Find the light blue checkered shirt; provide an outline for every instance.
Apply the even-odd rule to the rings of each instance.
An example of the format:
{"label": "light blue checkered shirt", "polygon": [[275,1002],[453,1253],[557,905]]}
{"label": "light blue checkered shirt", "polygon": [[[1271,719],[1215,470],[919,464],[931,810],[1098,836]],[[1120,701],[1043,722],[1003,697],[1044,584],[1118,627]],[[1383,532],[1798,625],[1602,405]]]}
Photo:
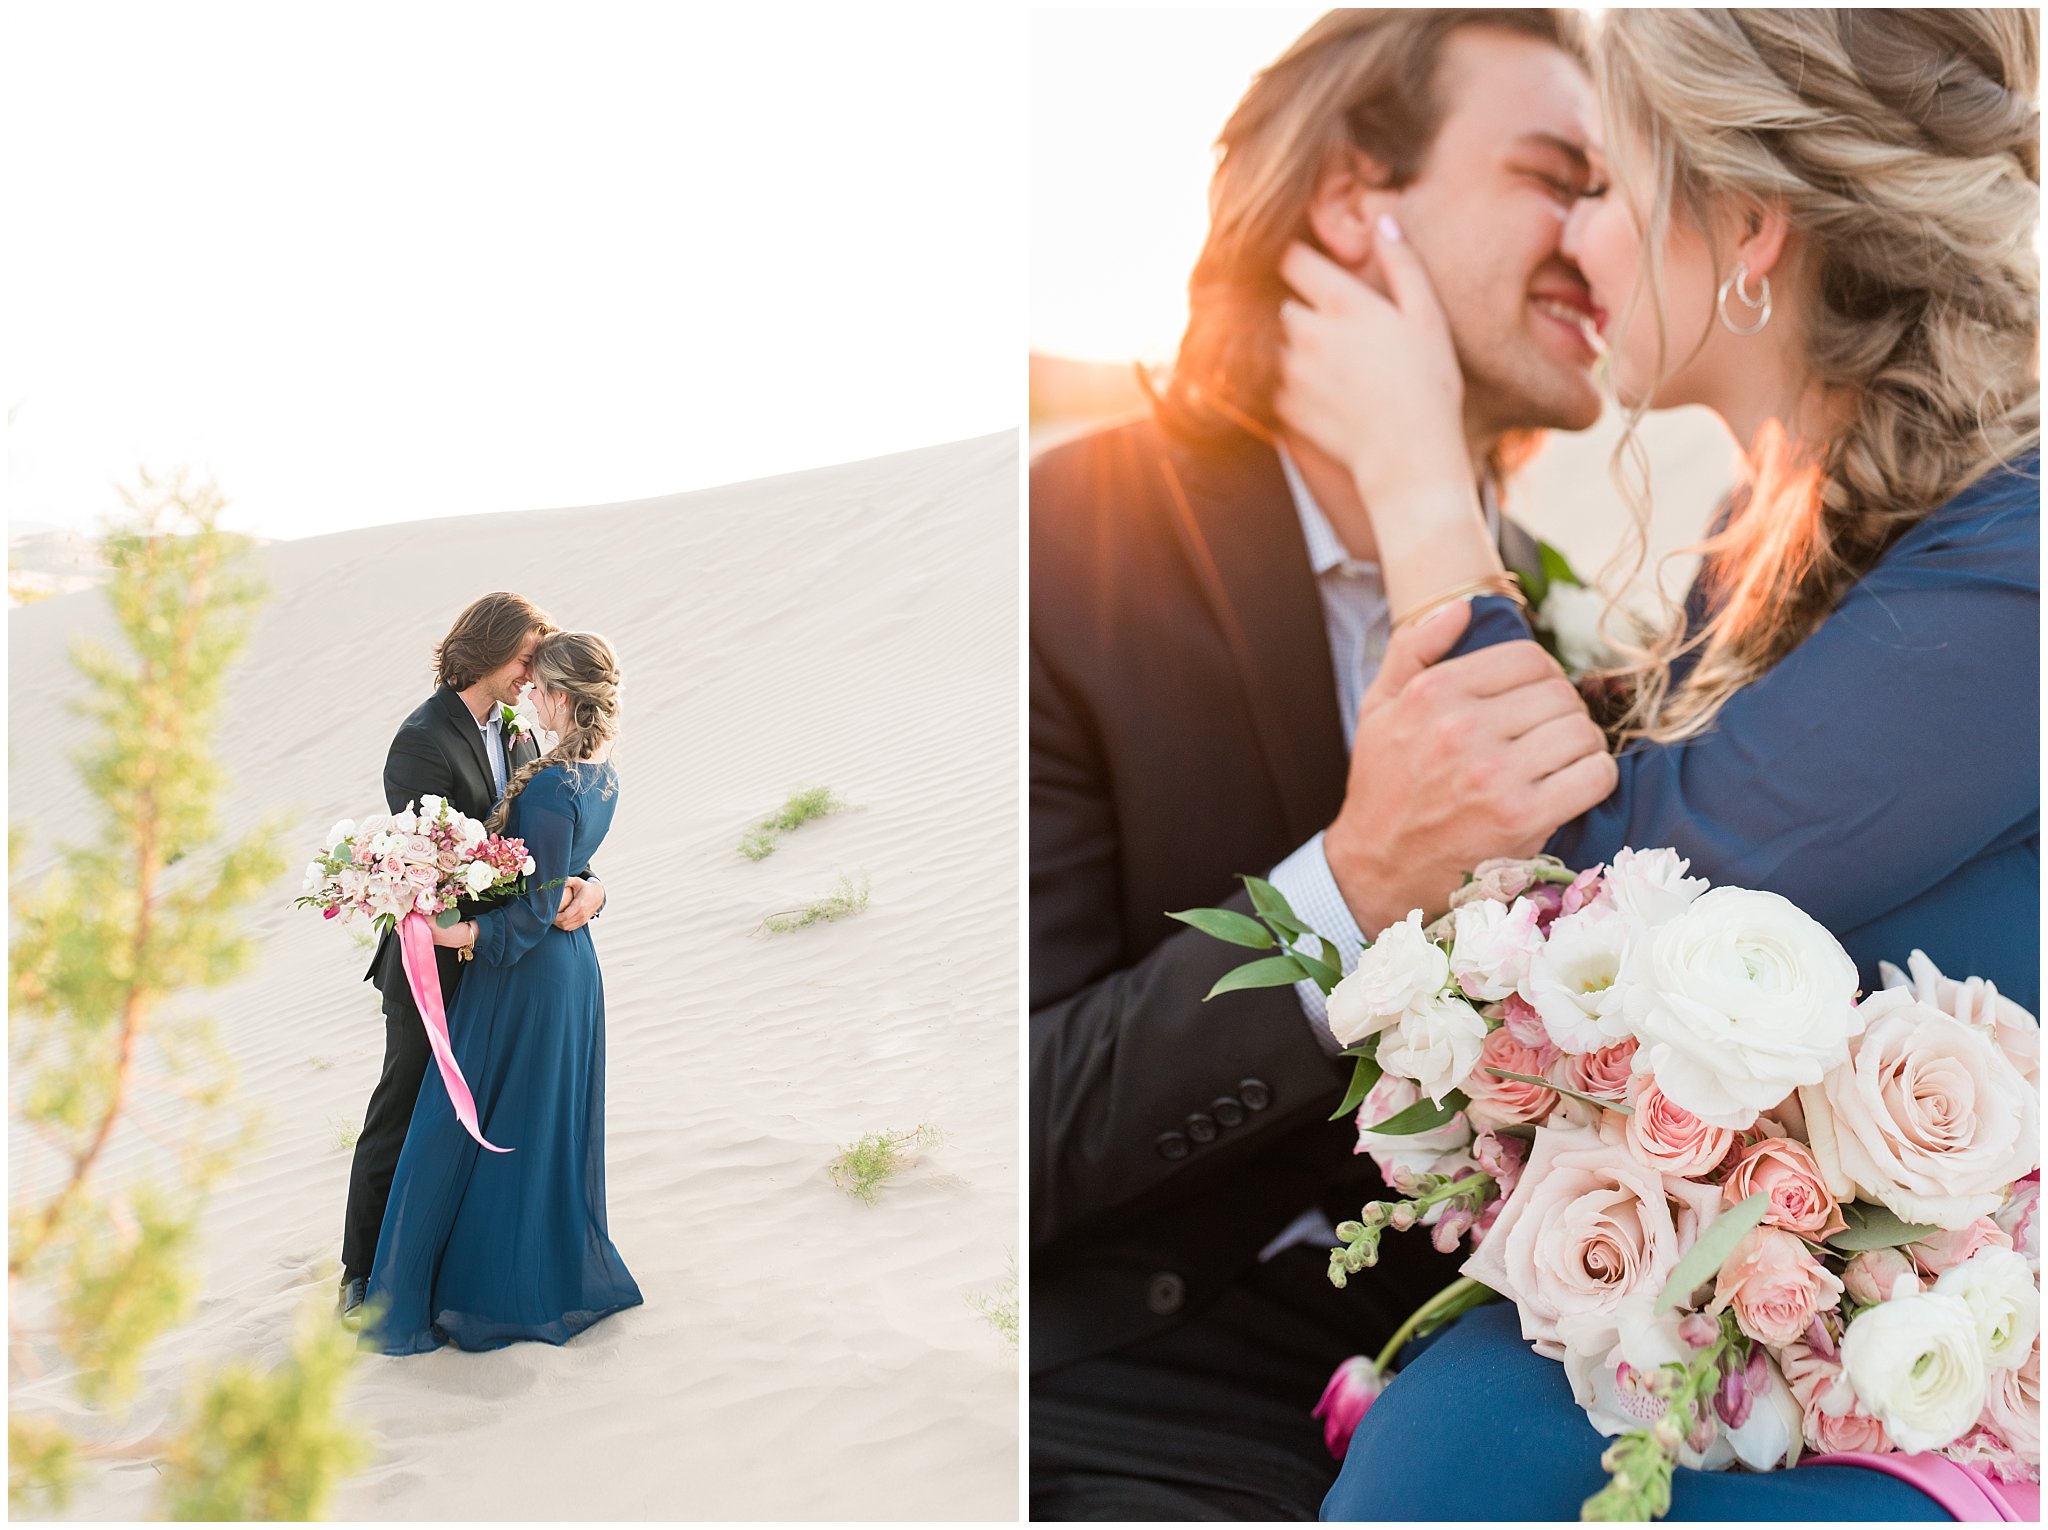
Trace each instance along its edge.
{"label": "light blue checkered shirt", "polygon": [[[1391,617],[1378,565],[1352,557],[1316,501],[1289,452],[1280,449],[1281,465],[1297,510],[1322,603],[1347,749],[1354,743],[1359,702],[1378,671],[1391,634]],[[1323,856],[1323,836],[1319,833],[1275,867],[1267,878],[1287,899],[1304,923],[1329,937],[1336,946],[1343,970],[1349,972],[1366,944]],[[1314,981],[1296,984],[1302,1007],[1319,1039],[1334,1056],[1340,1046],[1329,1033],[1326,998]],[[1490,485],[1481,492],[1490,531],[1498,537],[1498,503]]]}
{"label": "light blue checkered shirt", "polygon": [[507,755],[499,722],[498,708],[494,705],[478,725],[482,734],[498,798],[502,799],[508,783],[509,775]]}

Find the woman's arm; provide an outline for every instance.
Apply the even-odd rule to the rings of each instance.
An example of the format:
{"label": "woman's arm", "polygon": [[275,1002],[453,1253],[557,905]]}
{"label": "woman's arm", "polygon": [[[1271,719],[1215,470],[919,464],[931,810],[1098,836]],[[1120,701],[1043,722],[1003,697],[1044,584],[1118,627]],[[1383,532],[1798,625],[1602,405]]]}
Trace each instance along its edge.
{"label": "woman's arm", "polygon": [[532,778],[520,796],[520,834],[536,867],[526,880],[528,891],[516,901],[491,907],[476,917],[475,959],[498,967],[513,964],[536,944],[553,924],[570,867],[570,854],[576,819],[576,795],[560,770],[545,770]]}

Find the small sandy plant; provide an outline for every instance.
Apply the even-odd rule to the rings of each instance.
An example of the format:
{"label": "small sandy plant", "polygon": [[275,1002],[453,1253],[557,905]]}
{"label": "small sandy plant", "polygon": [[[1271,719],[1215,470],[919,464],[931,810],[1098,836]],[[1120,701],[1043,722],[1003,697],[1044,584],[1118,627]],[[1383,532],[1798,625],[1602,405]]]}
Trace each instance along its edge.
{"label": "small sandy plant", "polygon": [[739,844],[739,853],[749,860],[758,862],[773,854],[782,836],[817,818],[852,810],[853,806],[827,787],[800,788],[791,794],[780,809],[749,828]]}
{"label": "small sandy plant", "polygon": [[895,1174],[915,1163],[919,1152],[934,1149],[944,1141],[942,1132],[928,1124],[921,1124],[907,1133],[869,1133],[842,1150],[829,1166],[833,1184],[854,1199],[873,1205],[880,1187]]}
{"label": "small sandy plant", "polygon": [[1019,1311],[1016,1254],[1014,1249],[1009,1251],[1006,1274],[994,1291],[969,1293],[967,1303],[1014,1349],[1019,1345]]}
{"label": "small sandy plant", "polygon": [[781,933],[797,930],[817,923],[834,921],[865,911],[869,902],[869,882],[864,875],[857,887],[849,877],[842,876],[834,891],[803,907],[773,912],[764,917],[762,924],[768,931]]}

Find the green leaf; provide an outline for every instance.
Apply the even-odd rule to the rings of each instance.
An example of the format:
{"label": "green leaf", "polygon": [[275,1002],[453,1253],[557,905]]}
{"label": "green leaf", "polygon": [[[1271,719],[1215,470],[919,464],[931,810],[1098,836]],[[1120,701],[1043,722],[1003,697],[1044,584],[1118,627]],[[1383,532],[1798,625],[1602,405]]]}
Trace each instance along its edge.
{"label": "green leaf", "polygon": [[1304,980],[1309,974],[1292,954],[1265,958],[1238,967],[1220,977],[1205,998],[1204,1002],[1225,993],[1246,989],[1283,986]]}
{"label": "green leaf", "polygon": [[1549,588],[1549,579],[1541,570],[1539,557],[1539,567],[1535,569],[1514,569],[1515,573],[1532,610],[1540,610]]}
{"label": "green leaf", "polygon": [[[1259,915],[1282,942],[1291,945],[1299,942],[1306,937],[1316,933],[1307,926],[1285,915],[1267,912]],[[1323,938],[1317,934],[1318,941]]]}
{"label": "green leaf", "polygon": [[1547,542],[1539,542],[1538,550],[1542,572],[1548,582],[1583,588],[1584,582],[1575,572],[1561,551]]}
{"label": "green leaf", "polygon": [[1426,1336],[1467,1312],[1500,1299],[1499,1293],[1481,1283],[1466,1278],[1454,1294],[1448,1291],[1443,1296],[1414,1327],[1411,1337],[1418,1338]]}
{"label": "green leaf", "polygon": [[1440,1105],[1425,1097],[1378,1124],[1365,1129],[1380,1135],[1411,1135],[1434,1129],[1446,1123],[1469,1103],[1468,1096],[1455,1089],[1447,1094]]}
{"label": "green leaf", "polygon": [[[1310,957],[1297,951],[1295,956],[1326,995],[1333,991],[1342,978],[1341,970],[1331,963],[1315,957]],[[1324,949],[1329,949],[1329,942],[1323,942]]]}
{"label": "green leaf", "polygon": [[1169,913],[1168,917],[1185,923],[1215,938],[1235,945],[1259,949],[1271,949],[1276,942],[1262,925],[1248,916],[1229,910],[1217,908],[1200,908]]}
{"label": "green leaf", "polygon": [[1658,1300],[1657,1310],[1682,1307],[1697,1287],[1714,1277],[1732,1254],[1743,1237],[1760,1222],[1769,1205],[1768,1192],[1759,1191],[1721,1214],[1702,1232],[1674,1270]]}
{"label": "green leaf", "polygon": [[1241,878],[1249,893],[1255,909],[1262,916],[1278,915],[1285,920],[1299,927],[1299,920],[1283,895],[1266,880],[1244,874]]}
{"label": "green leaf", "polygon": [[449,928],[460,922],[463,917],[457,909],[451,908],[442,911],[436,915],[434,921],[437,926],[443,928]]}
{"label": "green leaf", "polygon": [[1561,1095],[1567,1096],[1605,1110],[1612,1110],[1624,1115],[1633,1115],[1633,1109],[1630,1105],[1603,1100],[1556,1084],[1545,1078],[1517,1073],[1512,1071],[1490,1066],[1486,1071],[1498,1077],[1546,1087]]}
{"label": "green leaf", "polygon": [[1335,1122],[1354,1113],[1383,1073],[1374,1056],[1367,1054],[1361,1055],[1354,1052],[1345,1055],[1355,1055],[1355,1066],[1351,1081],[1341,1104],[1328,1119]]}
{"label": "green leaf", "polygon": [[1931,1225],[1906,1223],[1887,1207],[1853,1201],[1842,1208],[1848,1227],[1826,1240],[1828,1246],[1846,1253],[1853,1253],[1888,1247],[1897,1247],[1924,1239],[1939,1230]]}

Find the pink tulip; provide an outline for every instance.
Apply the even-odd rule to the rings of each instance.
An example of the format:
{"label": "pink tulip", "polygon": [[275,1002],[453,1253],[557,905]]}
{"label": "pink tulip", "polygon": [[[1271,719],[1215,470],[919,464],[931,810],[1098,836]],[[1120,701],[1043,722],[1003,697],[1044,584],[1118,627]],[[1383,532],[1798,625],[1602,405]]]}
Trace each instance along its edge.
{"label": "pink tulip", "polygon": [[1348,1358],[1334,1370],[1312,1415],[1324,1421],[1326,1446],[1334,1459],[1342,1460],[1359,1423],[1384,1389],[1387,1380],[1376,1371],[1370,1360],[1361,1355]]}

